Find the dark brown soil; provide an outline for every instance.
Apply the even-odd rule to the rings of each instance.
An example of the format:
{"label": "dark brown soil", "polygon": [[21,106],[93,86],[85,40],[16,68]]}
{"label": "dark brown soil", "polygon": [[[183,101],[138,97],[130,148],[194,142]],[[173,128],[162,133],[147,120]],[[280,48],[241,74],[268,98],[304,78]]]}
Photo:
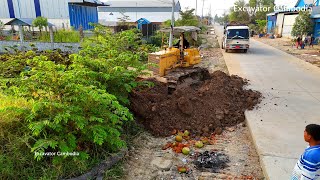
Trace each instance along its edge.
{"label": "dark brown soil", "polygon": [[248,109],[252,109],[260,102],[261,94],[258,92],[250,90],[245,90],[244,87],[247,83],[245,80],[237,76],[229,76],[219,70],[212,74],[210,79],[205,81],[197,86],[182,86],[175,91],[172,95],[168,95],[168,89],[166,84],[155,81],[155,86],[149,89],[143,90],[136,90],[131,95],[131,109],[139,120],[153,135],[160,136],[169,136],[173,130],[188,130],[194,134],[206,136],[215,131],[219,134],[221,130],[225,127],[233,126],[245,120],[244,112]]}

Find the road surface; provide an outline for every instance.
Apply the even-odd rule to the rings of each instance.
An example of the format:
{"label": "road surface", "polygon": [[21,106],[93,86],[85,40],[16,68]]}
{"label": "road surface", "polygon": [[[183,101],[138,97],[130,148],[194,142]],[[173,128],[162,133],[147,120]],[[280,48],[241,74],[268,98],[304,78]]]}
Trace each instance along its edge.
{"label": "road surface", "polygon": [[[234,74],[250,80],[250,84],[249,88],[262,92],[264,97],[259,109],[246,112],[246,118],[258,153],[260,157],[260,162],[265,174],[266,178],[272,180],[283,180],[290,179],[290,176],[296,162],[307,146],[303,138],[303,133],[306,125],[313,123],[320,124],[320,68],[314,66],[284,52],[254,40],[250,40],[250,48],[247,54],[234,52],[228,53],[223,52],[230,74]],[[221,40],[223,29],[220,25],[215,27],[221,45]]]}

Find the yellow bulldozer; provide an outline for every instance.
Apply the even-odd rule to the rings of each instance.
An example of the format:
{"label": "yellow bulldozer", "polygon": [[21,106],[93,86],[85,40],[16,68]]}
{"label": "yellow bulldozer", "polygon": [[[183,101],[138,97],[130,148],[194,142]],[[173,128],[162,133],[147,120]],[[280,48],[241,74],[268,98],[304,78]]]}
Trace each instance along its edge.
{"label": "yellow bulldozer", "polygon": [[161,29],[160,32],[167,33],[171,32],[175,35],[179,34],[180,38],[178,43],[171,47],[165,48],[158,52],[150,53],[148,56],[148,62],[151,64],[155,64],[156,66],[150,64],[149,68],[153,73],[154,75],[166,78],[168,85],[169,90],[175,90],[178,85],[182,83],[188,82],[193,83],[200,80],[201,81],[205,79],[210,76],[207,69],[195,67],[193,67],[201,62],[201,58],[199,49],[194,46],[190,48],[190,44],[185,38],[185,33],[187,32],[191,33],[192,39],[196,41],[197,39],[197,34],[200,30],[200,28],[193,26],[181,26],[177,27]]}
{"label": "yellow bulldozer", "polygon": [[[156,64],[157,66],[151,69],[155,75],[163,76],[167,75],[170,70],[180,67],[189,67],[194,65],[200,63],[201,59],[200,54],[198,48],[190,48],[188,43],[185,39],[185,32],[191,32],[193,37],[197,38],[197,34],[200,30],[200,28],[192,26],[182,26],[178,27],[173,27],[173,33],[174,35],[179,34],[180,38],[178,45],[173,47],[166,48],[158,52],[150,53],[148,57],[149,63]],[[160,29],[160,32],[169,33],[172,29],[170,28]]]}

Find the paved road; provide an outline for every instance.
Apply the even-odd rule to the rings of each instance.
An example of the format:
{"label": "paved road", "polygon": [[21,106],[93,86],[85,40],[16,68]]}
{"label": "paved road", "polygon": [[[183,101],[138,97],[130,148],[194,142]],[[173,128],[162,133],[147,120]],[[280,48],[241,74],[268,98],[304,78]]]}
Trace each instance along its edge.
{"label": "paved road", "polygon": [[[298,158],[303,152],[307,145],[303,139],[303,132],[306,125],[310,123],[315,123],[320,124],[320,69],[308,63],[303,62],[295,57],[269,46],[251,39],[251,48],[247,54],[241,53],[223,53],[230,73],[249,79],[251,84],[249,88],[261,91],[264,97],[259,109],[246,112],[247,123],[249,127],[261,161],[261,165],[267,178],[271,180],[284,180],[289,179],[293,168]],[[222,27],[215,28],[220,40],[222,33]]]}

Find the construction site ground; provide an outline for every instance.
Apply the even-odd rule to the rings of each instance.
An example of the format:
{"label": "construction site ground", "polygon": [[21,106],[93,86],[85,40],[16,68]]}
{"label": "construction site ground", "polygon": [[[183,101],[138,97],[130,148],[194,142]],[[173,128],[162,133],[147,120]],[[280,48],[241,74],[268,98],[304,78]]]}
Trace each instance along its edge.
{"label": "construction site ground", "polygon": [[[244,86],[246,82],[238,77],[230,77],[224,73],[228,73],[227,67],[225,63],[215,35],[213,30],[203,37],[208,41],[204,43],[201,53],[203,59],[199,67],[207,68],[211,74],[215,72],[213,78],[222,77],[223,80],[216,83],[209,81],[199,88],[202,93],[200,93],[196,90],[192,92],[197,97],[210,97],[208,93],[213,93],[205,86],[223,86],[228,80],[232,81],[231,85],[227,85],[226,89],[232,91],[233,94],[239,93],[239,97],[234,96],[238,104],[236,114],[237,119],[229,120],[233,123],[223,125],[222,120],[220,122],[222,128],[218,128],[214,123],[205,128],[196,128],[201,125],[194,124],[190,127],[184,125],[184,128],[190,130],[190,139],[182,141],[190,143],[190,155],[185,155],[174,151],[175,138],[179,130],[183,130],[183,128],[179,129],[175,132],[168,134],[168,129],[163,129],[164,133],[160,135],[154,132],[161,131],[161,127],[166,128],[170,127],[154,121],[152,127],[146,127],[148,131],[141,132],[133,141],[133,145],[129,147],[129,152],[125,158],[123,164],[125,175],[120,179],[133,180],[185,180],[238,179],[264,179],[258,156],[253,144],[251,138],[248,128],[245,123],[244,112],[247,108],[256,108],[261,96],[258,92],[237,89],[241,86]],[[199,162],[200,155],[204,156],[206,151],[222,157],[220,164],[225,164],[216,168],[206,168],[198,166],[195,162]],[[209,112],[205,113],[200,119],[205,122],[205,116],[209,117],[213,113],[212,120],[221,119],[221,115],[227,117],[229,113],[227,108],[233,108],[232,103],[225,102],[226,111]],[[165,113],[155,113],[157,110],[170,105],[170,100],[166,100],[160,107],[151,107],[150,112],[160,119],[169,116]],[[206,145],[202,148],[195,148],[191,142],[199,140],[200,136],[205,136],[212,137]],[[178,173],[178,167],[187,167],[187,173]],[[180,98],[178,104],[179,110],[179,103],[185,101]],[[187,112],[186,119],[191,118]],[[224,93],[217,90],[214,93]],[[106,177],[106,179],[113,179],[113,177]],[[170,131],[175,131],[175,126]],[[233,112],[228,116],[233,116]],[[151,97],[156,99],[158,97]],[[179,112],[182,114],[186,112]],[[185,119],[181,118],[181,121]]]}

